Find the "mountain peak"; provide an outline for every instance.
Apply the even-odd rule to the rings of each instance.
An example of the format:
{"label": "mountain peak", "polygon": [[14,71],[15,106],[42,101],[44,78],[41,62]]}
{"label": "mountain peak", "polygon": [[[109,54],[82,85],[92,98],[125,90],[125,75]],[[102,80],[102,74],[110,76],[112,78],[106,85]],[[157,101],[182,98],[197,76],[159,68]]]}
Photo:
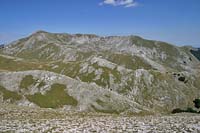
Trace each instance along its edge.
{"label": "mountain peak", "polygon": [[36,34],[45,33],[50,33],[48,32],[43,30],[40,30],[36,31],[32,34]]}

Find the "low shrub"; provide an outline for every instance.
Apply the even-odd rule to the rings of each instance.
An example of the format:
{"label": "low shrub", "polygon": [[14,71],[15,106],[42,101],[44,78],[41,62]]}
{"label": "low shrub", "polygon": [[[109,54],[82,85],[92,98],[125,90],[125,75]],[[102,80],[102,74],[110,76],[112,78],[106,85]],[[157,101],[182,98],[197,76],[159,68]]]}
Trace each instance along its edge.
{"label": "low shrub", "polygon": [[180,113],[185,111],[179,108],[175,108],[177,109],[173,109],[172,113],[174,114],[175,113]]}

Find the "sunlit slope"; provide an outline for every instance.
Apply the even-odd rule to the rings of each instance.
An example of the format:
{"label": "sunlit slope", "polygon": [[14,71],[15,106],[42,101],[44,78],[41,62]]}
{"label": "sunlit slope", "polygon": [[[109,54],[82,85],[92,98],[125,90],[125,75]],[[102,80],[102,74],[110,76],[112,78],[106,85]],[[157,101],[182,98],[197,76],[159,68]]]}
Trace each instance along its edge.
{"label": "sunlit slope", "polygon": [[[42,31],[38,31],[30,36],[12,43],[5,48],[0,50],[0,77],[1,93],[3,98],[3,102],[10,102],[21,105],[57,108],[63,108],[79,110],[88,110],[112,113],[133,112],[168,112],[177,107],[182,107],[191,106],[194,99],[200,96],[200,78],[199,69],[198,50],[191,47],[179,47],[163,42],[147,40],[137,36],[120,36],[100,37],[95,35],[83,34],[74,34],[76,35],[50,33]],[[74,81],[69,83],[68,79]],[[29,80],[25,80],[27,75]],[[91,97],[87,97],[90,93]],[[50,96],[52,99],[48,100]]]}

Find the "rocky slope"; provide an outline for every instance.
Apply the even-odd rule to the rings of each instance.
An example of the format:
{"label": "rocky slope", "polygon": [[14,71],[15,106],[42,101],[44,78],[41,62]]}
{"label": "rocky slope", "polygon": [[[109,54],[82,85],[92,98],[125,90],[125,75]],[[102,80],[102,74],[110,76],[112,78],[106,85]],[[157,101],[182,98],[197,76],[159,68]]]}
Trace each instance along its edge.
{"label": "rocky slope", "polygon": [[159,116],[161,115],[151,116],[144,116],[140,117],[132,116],[123,116],[119,115],[111,114],[88,112],[68,112],[60,110],[44,109],[39,108],[21,107],[12,106],[5,104],[0,104],[0,121],[1,119],[0,128],[0,132],[49,132],[56,133],[54,132],[80,133],[85,132],[89,133],[96,132],[98,133],[103,132],[115,133],[122,132],[136,132],[140,133],[149,132],[155,133],[160,132],[170,133],[175,132],[185,132],[200,133],[200,116],[197,114],[187,114],[183,113],[174,115],[167,115]]}
{"label": "rocky slope", "polygon": [[0,87],[2,102],[11,102],[20,105],[47,107],[86,111],[86,110],[113,113],[130,113],[149,112],[153,113],[158,112],[168,112],[175,108],[180,107],[182,108],[192,106],[193,99],[200,97],[200,70],[199,53],[198,49],[190,47],[179,47],[166,43],[157,41],[147,40],[137,36],[117,36],[103,37],[87,34],[74,34],[76,35],[50,33],[42,31],[38,31],[30,36],[14,42],[0,50]]}

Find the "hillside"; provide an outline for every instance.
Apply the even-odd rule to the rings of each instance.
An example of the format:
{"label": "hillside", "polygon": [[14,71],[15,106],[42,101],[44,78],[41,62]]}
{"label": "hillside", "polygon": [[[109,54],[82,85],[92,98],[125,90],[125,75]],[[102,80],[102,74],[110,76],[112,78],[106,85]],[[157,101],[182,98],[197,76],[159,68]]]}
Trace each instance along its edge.
{"label": "hillside", "polygon": [[200,71],[199,50],[191,47],[178,47],[164,42],[149,40],[136,36],[111,36],[105,37],[89,34],[66,34],[50,33],[43,31],[38,31],[27,37],[14,42],[8,45],[4,48],[0,50],[0,84],[1,102],[27,106],[36,106],[44,108],[62,108],[68,110],[93,111],[111,113],[165,113],[169,112],[173,109],[178,107],[182,108],[192,106],[193,99],[200,97]]}

